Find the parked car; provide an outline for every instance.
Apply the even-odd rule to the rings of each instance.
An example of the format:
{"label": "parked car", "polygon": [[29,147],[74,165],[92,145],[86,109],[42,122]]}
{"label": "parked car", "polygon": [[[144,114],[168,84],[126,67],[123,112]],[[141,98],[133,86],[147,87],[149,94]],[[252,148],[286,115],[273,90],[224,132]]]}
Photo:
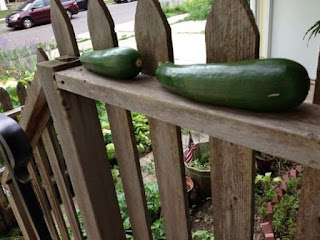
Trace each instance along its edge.
{"label": "parked car", "polygon": [[[14,28],[26,28],[26,29],[38,24],[50,22],[50,0],[28,0],[17,8],[17,10],[8,15],[5,20],[7,27]],[[69,18],[71,19],[73,15],[78,13],[79,9],[77,3],[73,0],[60,0],[63,6],[66,11]]]}
{"label": "parked car", "polygon": [[117,3],[128,2],[128,3],[133,1],[135,0],[115,0],[113,1]]}
{"label": "parked car", "polygon": [[80,10],[87,10],[87,8],[88,0],[76,0],[77,3]]}

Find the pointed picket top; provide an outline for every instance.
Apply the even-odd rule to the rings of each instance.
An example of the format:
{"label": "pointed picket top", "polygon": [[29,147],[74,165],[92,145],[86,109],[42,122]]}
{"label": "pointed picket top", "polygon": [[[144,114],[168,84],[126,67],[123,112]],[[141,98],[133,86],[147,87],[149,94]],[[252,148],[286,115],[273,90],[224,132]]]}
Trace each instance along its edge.
{"label": "pointed picket top", "polygon": [[38,48],[36,52],[37,57],[37,61],[38,63],[46,61],[50,60],[49,59],[47,55],[43,49],[44,48]]}
{"label": "pointed picket top", "polygon": [[87,16],[88,26],[90,34],[93,47],[94,50],[102,50],[117,47],[118,45],[117,34],[116,36],[114,22],[108,9],[106,5],[103,0],[89,0],[88,3],[88,11]]}
{"label": "pointed picket top", "polygon": [[73,27],[72,26],[71,22],[67,15],[66,11],[63,7],[60,1],[61,0],[51,0],[51,6],[50,10],[52,26],[56,41],[59,52],[61,56],[73,56],[78,57],[79,55],[79,51]]}
{"label": "pointed picket top", "polygon": [[150,75],[154,75],[158,65],[158,62],[173,61],[173,51],[172,42],[171,29],[163,12],[162,11],[160,4],[157,0],[139,0],[137,6],[136,14],[135,19],[135,34],[137,45],[138,50],[142,55],[144,63],[144,67],[142,73]]}
{"label": "pointed picket top", "polygon": [[259,39],[260,41],[259,32],[254,17],[246,0],[215,0],[213,4],[207,20],[205,32],[207,55],[207,62],[222,62],[237,61],[255,59],[259,57]]}

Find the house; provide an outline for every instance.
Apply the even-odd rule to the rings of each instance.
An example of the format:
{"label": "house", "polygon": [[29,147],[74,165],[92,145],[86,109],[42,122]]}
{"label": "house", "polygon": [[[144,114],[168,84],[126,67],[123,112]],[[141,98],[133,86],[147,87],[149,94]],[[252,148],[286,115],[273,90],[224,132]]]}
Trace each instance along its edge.
{"label": "house", "polygon": [[304,36],[307,31],[314,23],[320,19],[320,0],[310,0],[306,1],[296,0],[251,0],[251,8],[256,18],[261,37],[260,53],[260,57],[264,58],[268,57],[277,58],[288,58],[296,61],[302,64],[308,71],[311,79],[316,79],[317,66],[319,53],[320,39],[320,35],[308,41],[308,35],[304,40]]}

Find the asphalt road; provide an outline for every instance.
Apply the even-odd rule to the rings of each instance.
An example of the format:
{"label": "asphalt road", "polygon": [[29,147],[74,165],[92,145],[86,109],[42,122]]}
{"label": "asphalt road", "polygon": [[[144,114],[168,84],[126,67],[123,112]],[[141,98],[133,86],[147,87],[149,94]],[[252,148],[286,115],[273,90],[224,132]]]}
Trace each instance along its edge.
{"label": "asphalt road", "polygon": [[[11,29],[6,27],[5,24],[0,24],[0,48],[4,49],[13,48],[20,46],[26,46],[31,45],[42,42],[43,43],[55,40],[51,24],[47,24],[33,27],[33,28],[21,30],[17,30]],[[108,8],[114,20],[115,25],[123,23],[134,20],[134,17],[136,9],[137,1],[133,1],[135,2],[116,4],[108,4]],[[71,21],[73,25],[76,35],[83,33],[88,32],[87,21],[87,11],[82,11],[75,15]]]}

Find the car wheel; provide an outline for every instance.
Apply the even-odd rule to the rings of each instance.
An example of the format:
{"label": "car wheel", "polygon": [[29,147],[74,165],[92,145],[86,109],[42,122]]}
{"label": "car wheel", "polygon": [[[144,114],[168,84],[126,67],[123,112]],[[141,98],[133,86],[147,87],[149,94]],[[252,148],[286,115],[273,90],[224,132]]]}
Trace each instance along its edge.
{"label": "car wheel", "polygon": [[69,19],[72,19],[72,12],[70,10],[66,10],[66,12],[68,16]]}
{"label": "car wheel", "polygon": [[33,22],[32,19],[28,18],[24,18],[22,21],[22,24],[25,29],[31,28],[33,26]]}

